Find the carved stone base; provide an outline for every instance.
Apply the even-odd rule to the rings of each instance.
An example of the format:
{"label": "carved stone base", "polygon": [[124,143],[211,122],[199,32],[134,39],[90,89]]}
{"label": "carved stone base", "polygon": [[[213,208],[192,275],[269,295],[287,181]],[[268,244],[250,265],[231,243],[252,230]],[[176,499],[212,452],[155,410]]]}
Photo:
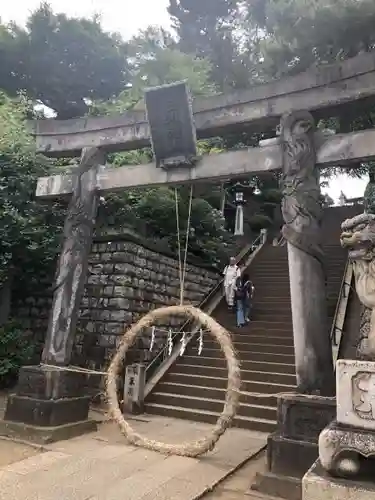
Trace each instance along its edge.
{"label": "carved stone base", "polygon": [[373,500],[375,497],[375,485],[365,481],[357,481],[333,478],[324,470],[319,461],[317,461],[306,474],[302,481],[302,500]]}
{"label": "carved stone base", "polygon": [[[1,432],[13,436],[17,434],[23,438],[31,440],[35,437],[37,442],[49,442],[70,437],[88,431],[96,430],[96,423],[88,419],[90,399],[84,392],[87,385],[87,374],[66,371],[59,369],[36,366],[30,366],[21,368],[15,394],[9,396],[5,413],[4,420],[1,424]],[[28,432],[30,436],[24,436]]]}
{"label": "carved stone base", "polygon": [[268,473],[258,475],[252,488],[263,493],[288,499],[299,500],[301,496],[301,481],[303,476],[318,457],[318,440],[320,432],[335,418],[336,408],[334,399],[315,396],[308,396],[296,394],[284,394],[278,398],[277,418],[278,422],[277,431],[269,437],[267,451]]}
{"label": "carved stone base", "polygon": [[337,422],[345,426],[355,427],[361,429],[367,429],[375,432],[375,362],[354,360],[340,359],[336,365],[337,387]]}
{"label": "carved stone base", "polygon": [[346,478],[360,477],[364,479],[368,476],[372,478],[375,487],[375,432],[351,427],[346,427],[334,422],[321,432],[319,439],[319,456],[321,464],[328,473],[335,477],[348,477]]}

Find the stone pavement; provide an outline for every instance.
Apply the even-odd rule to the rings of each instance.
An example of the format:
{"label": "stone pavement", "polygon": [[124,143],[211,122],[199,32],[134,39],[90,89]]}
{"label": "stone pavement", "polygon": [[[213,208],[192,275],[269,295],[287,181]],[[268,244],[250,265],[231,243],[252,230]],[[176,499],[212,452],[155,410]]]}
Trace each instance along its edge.
{"label": "stone pavement", "polygon": [[[231,429],[222,437],[214,451],[201,458],[195,459],[163,455],[127,445],[115,424],[111,422],[105,422],[100,427],[98,432],[47,446],[43,451],[24,460],[14,462],[0,468],[0,500],[176,500],[191,500],[199,498],[257,453],[266,445],[267,435],[238,429]],[[152,438],[169,442],[180,442],[195,439],[207,432],[210,426],[205,424],[145,415],[130,422],[140,432]],[[0,438],[0,453],[3,442]]]}
{"label": "stone pavement", "polygon": [[245,497],[248,500],[282,500],[280,499],[273,499],[270,497],[251,490],[250,485],[255,482],[256,474],[263,472],[267,469],[266,456],[266,452],[265,450],[249,461],[241,468],[219,484],[215,488],[212,492],[205,495],[203,500],[244,500]]}

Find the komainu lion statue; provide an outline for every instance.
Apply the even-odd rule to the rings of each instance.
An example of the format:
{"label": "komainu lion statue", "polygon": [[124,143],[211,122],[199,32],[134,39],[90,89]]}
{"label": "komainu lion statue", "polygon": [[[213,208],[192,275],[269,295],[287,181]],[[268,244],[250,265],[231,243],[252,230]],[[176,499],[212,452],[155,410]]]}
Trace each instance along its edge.
{"label": "komainu lion statue", "polygon": [[375,215],[368,213],[364,213],[342,223],[341,245],[349,250],[349,258],[352,260],[357,294],[364,307],[361,318],[360,335],[360,340],[356,350],[358,359],[375,360]]}

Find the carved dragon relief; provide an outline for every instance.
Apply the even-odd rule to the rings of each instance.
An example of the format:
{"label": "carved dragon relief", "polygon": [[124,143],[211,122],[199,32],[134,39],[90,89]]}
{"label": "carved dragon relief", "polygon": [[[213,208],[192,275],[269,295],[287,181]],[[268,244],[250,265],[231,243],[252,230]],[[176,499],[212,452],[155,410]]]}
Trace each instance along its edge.
{"label": "carved dragon relief", "polygon": [[323,212],[320,198],[319,173],[315,167],[316,157],[314,142],[315,123],[312,115],[306,111],[298,111],[283,116],[280,123],[284,170],[281,184],[283,191],[282,211],[285,224],[282,230],[283,237],[291,244],[321,261],[323,254],[320,241],[320,229]]}
{"label": "carved dragon relief", "polygon": [[49,324],[46,343],[42,358],[47,363],[64,364],[69,356],[69,343],[72,343],[71,331],[74,326],[79,305],[80,293],[84,285],[86,263],[91,244],[92,235],[95,222],[98,200],[96,192],[96,167],[104,160],[103,153],[95,148],[88,148],[82,152],[80,164],[77,168],[75,184],[64,227],[62,249],[56,273],[52,311]]}
{"label": "carved dragon relief", "polygon": [[[294,270],[304,267],[314,278],[314,285],[312,291],[304,287],[297,271],[291,278],[291,291],[299,300],[292,304],[293,322],[295,341],[297,384],[297,393],[328,395],[333,394],[334,382],[331,366],[332,361],[328,335],[326,336],[327,317],[326,304],[323,296],[325,292],[324,287],[326,274],[324,269],[321,228],[323,213],[320,190],[319,172],[316,167],[315,126],[313,116],[307,111],[300,110],[285,114],[280,121],[280,134],[283,159],[283,174],[280,182],[283,196],[282,203],[282,212],[284,223],[282,234],[289,246],[288,253],[299,265],[293,266]],[[316,334],[316,326],[312,323],[310,314],[300,314],[299,309],[311,299],[313,293],[316,302],[314,316],[320,324],[320,332]]]}

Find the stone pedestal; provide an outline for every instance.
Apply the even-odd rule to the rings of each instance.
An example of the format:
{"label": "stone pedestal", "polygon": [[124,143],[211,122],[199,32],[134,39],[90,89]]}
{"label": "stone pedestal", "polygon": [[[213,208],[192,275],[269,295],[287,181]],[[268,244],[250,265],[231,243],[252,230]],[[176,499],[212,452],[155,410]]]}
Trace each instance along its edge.
{"label": "stone pedestal", "polygon": [[86,374],[67,371],[62,369],[38,366],[27,366],[21,368],[15,393],[9,396],[5,413],[4,419],[0,424],[0,434],[17,437],[39,443],[47,443],[69,438],[96,429],[96,423],[88,418],[90,399],[86,394],[87,380]]}
{"label": "stone pedestal", "polygon": [[263,493],[284,498],[288,500],[301,500],[301,481],[303,476],[318,457],[318,440],[320,432],[334,419],[336,410],[334,398],[327,398],[295,394],[284,394],[278,398],[277,421],[277,431],[269,437],[267,449],[268,472],[258,475],[256,482],[252,488]]}
{"label": "stone pedestal", "polygon": [[324,470],[318,460],[305,475],[302,482],[302,500],[373,500],[375,497],[375,485],[365,480],[359,480],[357,481],[333,478]]}
{"label": "stone pedestal", "polygon": [[357,478],[362,476],[371,478],[375,487],[375,362],[342,359],[338,361],[336,366],[337,390],[337,409],[336,420],[323,430],[319,438],[319,456],[321,465],[331,475],[337,477]]}

